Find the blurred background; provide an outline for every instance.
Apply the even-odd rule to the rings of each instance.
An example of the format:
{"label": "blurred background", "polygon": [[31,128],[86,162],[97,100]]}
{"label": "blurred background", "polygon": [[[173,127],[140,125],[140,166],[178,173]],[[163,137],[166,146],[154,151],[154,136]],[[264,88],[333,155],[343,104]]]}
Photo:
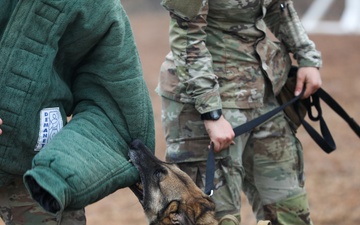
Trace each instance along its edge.
{"label": "blurred background", "polygon": [[[298,132],[298,136],[303,144],[305,155],[306,188],[308,192],[312,218],[315,225],[349,225],[360,224],[360,144],[359,139],[342,119],[323,103],[323,113],[337,145],[337,150],[331,154],[327,154],[320,149],[301,127]],[[323,55],[323,66],[321,70],[323,79],[323,88],[333,96],[359,124],[360,121],[360,0],[294,0],[295,6],[309,35]],[[155,115],[156,131],[156,155],[163,160],[165,146],[160,119],[160,99],[154,91],[158,81],[159,68],[169,50],[168,43],[168,14],[160,5],[160,0],[122,0],[123,6],[127,11],[130,19],[142,62],[145,76],[152,98]],[[127,189],[122,189],[98,202],[91,205],[86,208],[89,225],[105,224],[110,225],[146,225],[147,222],[141,207],[134,195]],[[243,207],[242,212],[242,225],[256,225],[255,221],[246,198],[242,196]],[[312,124],[317,128],[317,124]]]}
{"label": "blurred background", "polygon": [[[298,138],[302,141],[305,154],[306,187],[309,197],[312,218],[315,225],[349,225],[360,224],[360,144],[359,139],[342,119],[323,103],[323,113],[337,145],[337,150],[331,154],[327,154],[320,149],[301,127],[298,132]],[[294,0],[295,6],[309,35],[323,55],[323,67],[321,71],[323,79],[323,88],[333,96],[358,123],[360,122],[360,0]],[[169,50],[168,41],[168,14],[160,5],[160,0],[122,0],[123,5],[129,16],[142,63],[145,77],[152,98],[155,115],[156,131],[156,155],[163,160],[165,147],[160,118],[160,99],[154,91],[158,81],[159,68]],[[91,205],[86,208],[87,220],[87,225],[148,225],[142,209],[135,196],[127,189],[122,189]],[[243,207],[242,212],[242,225],[256,225],[255,221],[246,198],[242,196]],[[317,128],[317,124],[312,124]]]}

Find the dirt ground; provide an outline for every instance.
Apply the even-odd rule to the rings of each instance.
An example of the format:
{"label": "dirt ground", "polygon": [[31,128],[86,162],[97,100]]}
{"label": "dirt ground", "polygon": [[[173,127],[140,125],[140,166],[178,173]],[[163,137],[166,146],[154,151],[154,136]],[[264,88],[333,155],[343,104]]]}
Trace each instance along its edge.
{"label": "dirt ground", "polygon": [[[312,217],[315,225],[349,225],[360,224],[360,162],[360,144],[359,139],[352,131],[346,123],[323,103],[323,113],[337,145],[337,150],[330,154],[324,153],[314,142],[302,128],[298,131],[298,137],[303,143],[305,151],[306,188],[308,192]],[[324,64],[322,69],[323,83],[323,88],[335,98],[358,123],[360,122],[360,78],[359,74],[360,68],[360,36],[318,36],[311,36],[324,56]],[[160,100],[154,91],[157,83],[159,68],[168,50],[168,43],[167,36],[168,24],[167,15],[163,13],[152,14],[130,15],[129,14],[143,65],[144,72],[152,97],[156,120],[156,136],[157,140],[156,155],[163,159],[165,145],[161,129],[160,112]],[[139,203],[132,193],[127,188],[118,191],[98,202],[91,205],[86,208],[88,224],[93,225],[105,224],[110,225],[147,225],[146,219]],[[243,197],[243,207],[242,212],[243,224],[247,225],[256,224],[245,196]]]}

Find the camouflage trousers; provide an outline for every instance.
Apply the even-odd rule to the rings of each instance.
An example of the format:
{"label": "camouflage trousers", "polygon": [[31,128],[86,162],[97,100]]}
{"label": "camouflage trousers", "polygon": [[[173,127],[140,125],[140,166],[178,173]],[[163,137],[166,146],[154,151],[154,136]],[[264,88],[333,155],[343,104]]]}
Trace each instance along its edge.
{"label": "camouflage trousers", "polygon": [[[272,224],[288,224],[307,225],[312,224],[310,216],[306,192],[304,188],[303,157],[302,147],[294,132],[289,125],[288,119],[282,112],[271,119],[248,133],[239,136],[234,139],[235,144],[216,155],[215,188],[213,198],[216,204],[216,217],[220,218],[227,214],[239,215],[241,204],[240,194],[243,190],[251,205],[258,220],[271,220]],[[176,102],[162,97],[162,122],[167,145],[166,152],[166,160],[175,163],[193,179],[200,188],[204,188],[205,181],[206,161],[208,151],[209,139],[199,114],[192,105]],[[273,95],[266,95],[264,102],[264,107],[253,109],[223,109],[224,117],[235,127],[261,115],[279,105]]]}
{"label": "camouflage trousers", "polygon": [[31,198],[26,189],[20,177],[8,185],[4,186],[0,188],[0,215],[2,219],[5,223],[5,225],[85,225],[86,223],[85,213],[84,209],[76,211],[68,211],[61,213],[56,214],[52,214],[47,212]]}

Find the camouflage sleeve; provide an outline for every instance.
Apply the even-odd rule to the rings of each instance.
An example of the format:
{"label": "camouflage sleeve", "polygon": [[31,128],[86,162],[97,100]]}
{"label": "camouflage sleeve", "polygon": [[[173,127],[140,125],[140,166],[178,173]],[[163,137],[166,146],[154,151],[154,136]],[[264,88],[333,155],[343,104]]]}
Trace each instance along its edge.
{"label": "camouflage sleeve", "polygon": [[199,11],[198,15],[192,19],[185,17],[173,10],[170,13],[171,17],[170,24],[170,31],[169,35],[170,39],[170,47],[173,54],[175,66],[176,66],[176,73],[180,81],[185,85],[186,95],[194,99],[195,107],[200,114],[222,108],[217,77],[214,73],[212,66],[212,57],[206,45],[206,34],[205,29],[207,25],[207,21],[208,5],[206,0]]}
{"label": "camouflage sleeve", "polygon": [[271,4],[268,5],[267,9],[267,13],[264,19],[268,27],[276,37],[278,39],[283,43],[284,43],[289,52],[293,53],[295,59],[300,67],[308,66],[321,67],[322,63],[321,54],[318,50],[317,52],[314,42],[310,40],[302,24],[291,0],[282,1],[278,0],[273,0]]}

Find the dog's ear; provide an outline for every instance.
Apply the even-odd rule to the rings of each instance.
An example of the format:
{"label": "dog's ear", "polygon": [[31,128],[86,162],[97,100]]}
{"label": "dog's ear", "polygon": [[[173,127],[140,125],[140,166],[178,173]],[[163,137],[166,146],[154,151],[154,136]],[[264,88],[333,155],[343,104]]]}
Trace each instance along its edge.
{"label": "dog's ear", "polygon": [[182,225],[195,225],[195,224],[189,217],[189,215],[186,215],[190,212],[186,212],[184,208],[183,210],[181,204],[179,201],[172,201],[167,207],[163,214],[165,217],[161,220],[161,224]]}
{"label": "dog's ear", "polygon": [[[179,201],[172,201],[167,207],[163,214],[165,217],[161,220],[163,225],[167,224],[176,225],[196,225],[197,221],[202,223],[200,224],[214,224],[215,219],[214,216],[215,205],[209,196],[204,194],[201,198],[192,199],[193,202],[188,202],[188,204],[185,204]],[[195,202],[198,204],[193,203]]]}
{"label": "dog's ear", "polygon": [[187,216],[186,220],[184,224],[215,224],[216,221],[214,215],[215,208],[215,204],[211,198],[211,197],[202,192],[201,196],[196,196],[198,197],[192,198],[191,204],[189,201],[189,205],[192,205],[191,209],[191,213],[189,212],[186,214]]}
{"label": "dog's ear", "polygon": [[165,212],[165,215],[168,215],[169,219],[172,222],[170,223],[176,225],[180,224],[179,218],[179,214],[178,212],[180,203],[177,201],[172,201],[169,205]]}

